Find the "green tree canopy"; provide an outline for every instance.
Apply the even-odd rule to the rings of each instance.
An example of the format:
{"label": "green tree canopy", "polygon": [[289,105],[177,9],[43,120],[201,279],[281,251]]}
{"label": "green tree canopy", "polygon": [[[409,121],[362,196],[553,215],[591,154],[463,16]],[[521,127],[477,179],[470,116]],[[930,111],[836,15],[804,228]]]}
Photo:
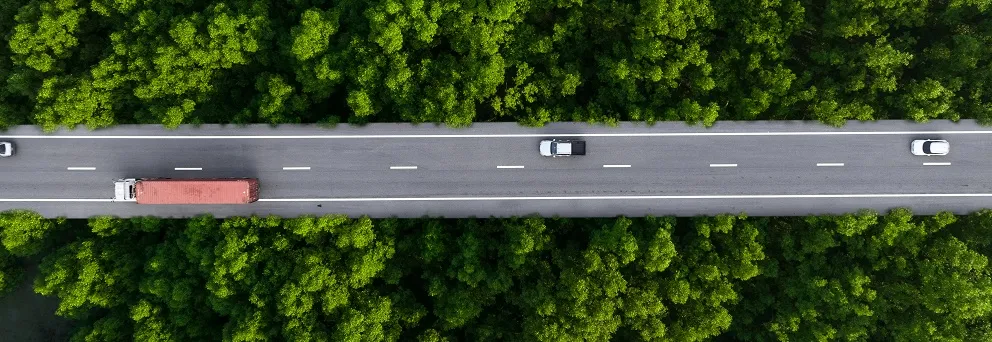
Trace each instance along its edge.
{"label": "green tree canopy", "polygon": [[585,121],[611,124],[624,120],[652,122],[672,119],[709,126],[717,120],[812,119],[839,126],[847,120],[903,119],[918,120],[974,118],[992,123],[991,7],[987,1],[811,0],[744,1],[729,0],[561,1],[502,1],[478,3],[433,0],[291,1],[164,2],[48,0],[9,0],[0,5],[0,79],[0,126],[33,123],[49,130],[80,125],[96,128],[125,123],[157,123],[172,127],[185,123],[434,122],[460,126],[482,121],[516,121],[533,126],[555,121]]}
{"label": "green tree canopy", "polygon": [[752,218],[745,215],[690,218],[659,217],[599,219],[521,218],[499,219],[372,219],[335,216],[294,218],[251,217],[175,219],[98,217],[87,220],[47,220],[26,212],[0,214],[1,226],[72,228],[6,242],[0,252],[0,291],[10,290],[19,275],[21,262],[9,250],[41,256],[41,273],[34,281],[35,292],[59,298],[58,314],[78,321],[73,340],[247,341],[252,340],[353,341],[440,341],[471,340],[558,341],[562,340],[631,341],[705,341],[719,339],[766,341],[986,340],[992,336],[992,272],[988,262],[992,225],[990,210],[959,217],[947,213],[918,217],[901,208],[882,215],[871,212],[834,216]]}

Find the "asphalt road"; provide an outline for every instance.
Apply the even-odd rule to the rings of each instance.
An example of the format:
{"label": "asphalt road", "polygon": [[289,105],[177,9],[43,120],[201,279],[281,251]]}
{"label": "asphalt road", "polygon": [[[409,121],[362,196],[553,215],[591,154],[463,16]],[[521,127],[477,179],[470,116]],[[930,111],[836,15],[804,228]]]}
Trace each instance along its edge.
{"label": "asphalt road", "polygon": [[[299,125],[205,126],[168,131],[154,125],[126,126],[90,132],[83,130],[45,134],[28,125],[0,133],[0,140],[15,142],[17,154],[0,160],[0,210],[30,209],[48,216],[89,217],[94,215],[186,217],[207,212],[220,216],[255,214],[289,216],[336,213],[380,217],[557,215],[561,216],[670,215],[687,216],[745,212],[751,215],[802,215],[852,212],[864,208],[882,211],[905,206],[922,215],[944,210],[964,213],[992,206],[992,134],[992,130],[969,121],[916,124],[903,121],[852,122],[840,130],[811,122],[779,121],[771,122],[722,122],[710,129],[678,123],[662,123],[652,126],[627,122],[615,128],[574,123],[558,123],[540,128],[526,128],[513,124],[479,123],[468,129],[451,129],[432,125],[380,124],[331,128]],[[169,206],[110,203],[115,178],[257,177],[261,184],[261,201],[248,205],[220,206]],[[587,156],[545,159],[537,153],[538,141],[548,137],[575,137],[587,140]],[[951,143],[951,154],[940,158],[910,155],[909,141],[920,138],[945,138]]]}

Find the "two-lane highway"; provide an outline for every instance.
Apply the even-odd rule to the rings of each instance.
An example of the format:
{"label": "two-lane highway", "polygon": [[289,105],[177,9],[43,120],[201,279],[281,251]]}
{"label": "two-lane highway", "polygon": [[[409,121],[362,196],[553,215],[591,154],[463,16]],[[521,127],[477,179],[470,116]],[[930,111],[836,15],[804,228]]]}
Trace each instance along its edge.
{"label": "two-lane highway", "polygon": [[[921,214],[945,210],[968,212],[992,205],[992,185],[985,181],[992,176],[992,130],[969,121],[914,124],[902,121],[852,122],[840,130],[811,122],[722,122],[710,129],[662,122],[654,126],[625,123],[615,128],[561,122],[540,128],[525,128],[512,124],[477,124],[468,130],[400,124],[374,124],[361,127],[342,126],[332,129],[300,125],[239,127],[211,125],[168,131],[152,125],[126,126],[92,132],[76,131],[46,135],[27,125],[0,134],[0,140],[16,143],[16,156],[0,159],[0,210],[19,208],[38,211],[47,216],[87,217],[98,214],[184,216],[210,212],[218,216],[262,214],[289,215],[339,213],[357,215],[413,217],[435,215],[450,217],[530,215],[593,216],[634,215],[692,215],[746,212],[752,215],[796,215],[850,212],[864,207],[882,211],[896,207],[908,207]],[[115,178],[182,178],[257,177],[262,185],[259,203],[237,206],[166,206],[110,203]],[[587,141],[587,156],[548,158],[538,155],[537,142],[548,137],[580,138]],[[921,157],[909,153],[910,141],[920,138],[944,138],[952,144],[949,156]]]}

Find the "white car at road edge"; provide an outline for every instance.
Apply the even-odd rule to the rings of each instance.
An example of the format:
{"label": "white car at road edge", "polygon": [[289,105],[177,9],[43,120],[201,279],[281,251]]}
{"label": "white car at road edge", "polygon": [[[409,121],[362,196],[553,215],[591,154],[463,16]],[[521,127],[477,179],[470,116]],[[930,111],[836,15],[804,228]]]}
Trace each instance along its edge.
{"label": "white car at road edge", "polygon": [[14,151],[14,147],[12,143],[10,142],[0,142],[0,157],[8,157],[12,156]]}
{"label": "white car at road edge", "polygon": [[945,140],[927,139],[925,140],[914,140],[911,145],[911,154],[925,156],[940,155],[946,155],[949,151],[949,143]]}

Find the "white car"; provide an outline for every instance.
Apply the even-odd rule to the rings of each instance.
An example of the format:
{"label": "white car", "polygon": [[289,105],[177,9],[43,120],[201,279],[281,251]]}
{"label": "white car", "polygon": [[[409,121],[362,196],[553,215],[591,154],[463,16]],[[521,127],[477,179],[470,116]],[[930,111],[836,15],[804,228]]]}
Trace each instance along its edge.
{"label": "white car", "polygon": [[564,140],[553,139],[549,140],[542,140],[539,145],[540,155],[548,157],[559,157],[570,156],[585,155],[585,141],[577,140]]}
{"label": "white car", "polygon": [[10,142],[0,142],[0,157],[9,157],[13,155],[14,151],[14,147],[12,143]]}
{"label": "white car", "polygon": [[949,143],[945,140],[940,140],[928,139],[926,140],[914,140],[911,145],[911,150],[912,154],[917,155],[931,156],[932,155],[946,155],[949,151]]}

